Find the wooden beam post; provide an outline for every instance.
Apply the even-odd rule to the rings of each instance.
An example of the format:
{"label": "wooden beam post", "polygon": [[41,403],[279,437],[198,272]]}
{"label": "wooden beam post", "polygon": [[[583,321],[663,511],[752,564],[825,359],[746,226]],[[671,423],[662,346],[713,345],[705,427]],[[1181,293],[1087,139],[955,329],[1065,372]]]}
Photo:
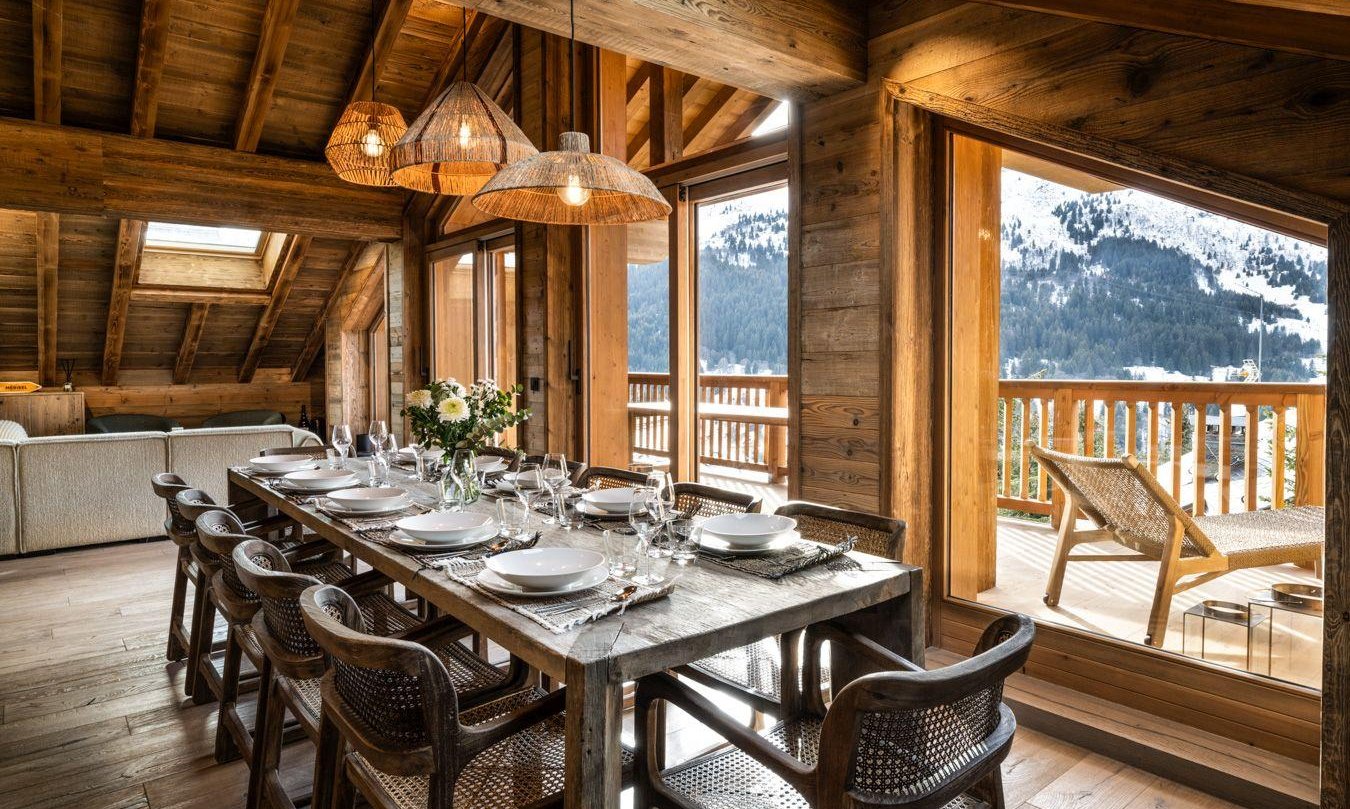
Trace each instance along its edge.
{"label": "wooden beam post", "polygon": [[649,123],[651,164],[658,165],[679,159],[684,154],[683,115],[684,77],[678,72],[665,67],[657,67],[654,71],[651,82]]}
{"label": "wooden beam post", "polygon": [[286,50],[294,28],[294,23],[300,0],[268,0],[265,10],[244,100],[236,126],[235,150],[251,152],[256,150],[261,137],[267,113],[270,109],[274,90],[283,64]]}
{"label": "wooden beam post", "polygon": [[372,72],[377,76],[382,66],[375,62],[373,72],[372,66],[377,54],[382,62],[392,50],[394,44],[407,19],[413,0],[388,0],[372,36],[371,42],[348,98],[347,104],[359,100],[369,100],[372,94],[371,81]]}
{"label": "wooden beam post", "polygon": [[1321,771],[1321,804],[1324,809],[1350,809],[1350,213],[1330,223],[1328,242],[1328,363],[1326,431],[1326,530],[1323,573],[1325,586],[1322,701]]}
{"label": "wooden beam post", "polygon": [[260,317],[249,349],[239,372],[238,381],[243,384],[252,381],[296,277],[306,258],[312,237],[300,235],[289,235],[274,276],[269,300]]}
{"label": "wooden beam post", "polygon": [[668,252],[670,310],[670,421],[668,427],[671,474],[676,480],[697,480],[699,451],[698,443],[697,400],[698,391],[697,282],[693,236],[693,208],[682,186],[672,185],[661,189],[672,209],[668,222]]}
{"label": "wooden beam post", "polygon": [[120,367],[122,348],[132,291],[138,277],[142,252],[145,239],[146,221],[124,219],[120,222],[114,267],[113,281],[105,333],[105,343],[101,379],[104,386],[116,386]]}
{"label": "wooden beam post", "polygon": [[194,303],[191,307],[181,340],[173,374],[173,385],[186,385],[189,379],[211,304],[207,303]]}
{"label": "wooden beam post", "polygon": [[40,212],[37,216],[37,247],[36,256],[39,380],[45,387],[57,384],[57,357],[59,230],[59,216]]}
{"label": "wooden beam post", "polygon": [[700,138],[708,128],[711,123],[718,118],[729,103],[740,91],[736,87],[729,85],[723,85],[715,92],[713,96],[683,131],[682,140],[685,149],[691,154],[700,152],[706,147],[708,139],[701,142]]}
{"label": "wooden beam post", "polygon": [[164,66],[173,0],[143,0],[138,42],[137,63],[130,131],[132,135],[140,137],[152,137],[155,130],[159,92]]}
{"label": "wooden beam post", "polygon": [[33,61],[34,77],[34,119],[44,123],[59,124],[61,119],[62,46],[64,6],[63,0],[32,0]]}

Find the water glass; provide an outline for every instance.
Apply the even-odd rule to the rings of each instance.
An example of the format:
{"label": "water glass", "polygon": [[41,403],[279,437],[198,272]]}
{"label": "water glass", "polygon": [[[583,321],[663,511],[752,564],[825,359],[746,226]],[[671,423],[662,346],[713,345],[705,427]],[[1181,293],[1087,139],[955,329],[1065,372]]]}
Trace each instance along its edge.
{"label": "water glass", "polygon": [[610,575],[619,578],[626,578],[637,572],[641,553],[644,551],[642,538],[638,535],[612,530],[604,530],[602,536]]}
{"label": "water glass", "polygon": [[[560,503],[560,492],[571,483],[565,455],[561,453],[547,453],[539,470],[539,478],[541,483],[548,491],[552,498],[554,515],[560,513],[562,509]],[[548,524],[555,524],[561,522],[555,516],[551,516],[544,521]]]}
{"label": "water glass", "polygon": [[651,586],[661,584],[667,580],[667,572],[672,559],[669,553],[663,553],[657,548],[652,545],[650,540],[644,539],[641,543],[643,549],[638,558],[638,570],[631,580],[636,584]]}
{"label": "water glass", "polygon": [[497,501],[496,509],[500,535],[509,539],[522,539],[528,536],[530,511],[528,507],[519,501],[508,498],[502,498]]}
{"label": "water glass", "polygon": [[341,469],[343,465],[342,458],[336,450],[332,448],[326,448],[325,453],[327,464],[330,469]]}
{"label": "water glass", "polygon": [[569,531],[580,527],[584,524],[585,516],[579,509],[584,494],[579,490],[568,488],[559,493],[555,500],[557,507],[558,522],[561,527]]}
{"label": "water glass", "polygon": [[367,464],[369,479],[369,485],[376,487],[381,487],[389,484],[389,467],[382,455],[378,454],[368,460]]}
{"label": "water glass", "polygon": [[701,541],[702,527],[687,519],[678,519],[671,522],[668,527],[670,534],[672,561],[681,566],[686,566],[692,564],[696,561]]}
{"label": "water glass", "polygon": [[337,424],[332,427],[331,434],[331,442],[333,446],[338,452],[341,459],[344,463],[353,440],[350,426],[346,424]]}

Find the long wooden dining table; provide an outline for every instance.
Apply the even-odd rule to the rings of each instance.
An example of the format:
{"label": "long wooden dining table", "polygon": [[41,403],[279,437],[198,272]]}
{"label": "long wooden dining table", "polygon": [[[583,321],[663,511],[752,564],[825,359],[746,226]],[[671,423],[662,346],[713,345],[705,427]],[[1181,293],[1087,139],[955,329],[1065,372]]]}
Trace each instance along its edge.
{"label": "long wooden dining table", "polygon": [[[398,549],[367,540],[341,520],[291,499],[262,482],[231,468],[228,476],[231,504],[257,498],[459,620],[566,686],[565,806],[571,809],[618,807],[621,784],[620,736],[622,725],[624,683],[769,637],[788,633],[825,620],[841,623],[921,665],[924,651],[924,610],[920,569],[890,560],[855,552],[848,554],[856,564],[819,566],[772,581],[704,560],[678,571],[682,574],[671,594],[559,634]],[[544,524],[539,547],[586,547],[602,550],[602,533],[592,528],[564,530]],[[431,488],[406,476],[394,482],[425,502],[433,496]],[[835,659],[832,676],[836,689],[860,672],[850,669],[850,661]],[[468,509],[490,513],[495,506],[486,496]],[[785,700],[791,699],[796,678],[784,676]]]}

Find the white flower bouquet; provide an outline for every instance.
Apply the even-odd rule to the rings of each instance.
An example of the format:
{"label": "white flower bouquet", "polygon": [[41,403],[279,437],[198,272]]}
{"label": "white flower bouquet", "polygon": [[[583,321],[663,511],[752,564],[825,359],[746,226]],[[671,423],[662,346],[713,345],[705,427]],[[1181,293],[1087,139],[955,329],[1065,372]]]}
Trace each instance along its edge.
{"label": "white flower bouquet", "polygon": [[417,441],[425,446],[438,446],[447,451],[465,448],[479,450],[504,431],[527,420],[530,414],[528,409],[515,410],[515,397],[523,392],[523,386],[516,385],[504,390],[500,388],[491,380],[481,380],[467,387],[452,378],[431,383],[408,394],[405,406],[400,412],[409,422],[410,430]]}

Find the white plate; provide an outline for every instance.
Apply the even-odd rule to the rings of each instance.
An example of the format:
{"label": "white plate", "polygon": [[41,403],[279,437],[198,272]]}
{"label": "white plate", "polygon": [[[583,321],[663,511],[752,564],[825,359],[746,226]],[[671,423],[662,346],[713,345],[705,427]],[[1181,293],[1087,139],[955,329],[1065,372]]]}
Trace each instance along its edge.
{"label": "white plate", "polygon": [[475,461],[476,471],[481,474],[491,474],[506,470],[509,466],[505,459],[497,456],[476,456]]}
{"label": "white plate", "polygon": [[594,571],[606,569],[606,556],[596,550],[552,547],[548,548],[530,548],[498,554],[485,560],[486,567],[503,579],[528,590],[558,590],[585,578]]}
{"label": "white plate", "polygon": [[784,549],[801,536],[796,531],[781,535],[764,545],[756,547],[740,547],[732,545],[719,537],[710,534],[705,531],[702,535],[700,545],[712,553],[724,555],[745,556],[754,555],[778,551]]}
{"label": "white plate", "polygon": [[249,464],[252,469],[266,473],[277,474],[318,468],[319,464],[315,457],[303,455],[274,455],[272,456],[261,456],[250,459]]}
{"label": "white plate", "polygon": [[410,536],[399,530],[391,531],[387,540],[392,544],[411,549],[433,551],[442,551],[473,547],[484,543],[498,536],[498,531],[495,525],[486,527],[477,534],[464,539],[448,542],[435,542],[418,539]]}
{"label": "white plate", "polygon": [[745,513],[719,515],[706,520],[703,525],[704,532],[712,534],[729,545],[745,548],[757,548],[765,546],[778,537],[796,528],[796,521],[789,517],[771,514]]}
{"label": "white plate", "polygon": [[543,598],[570,594],[597,586],[608,579],[608,571],[603,565],[575,582],[560,589],[544,591],[526,589],[504,579],[486,568],[477,575],[477,582],[486,589],[497,594],[526,598]]}
{"label": "white plate", "polygon": [[360,485],[357,476],[350,471],[329,469],[314,469],[287,473],[282,476],[282,481],[294,490],[320,492],[349,488]]}
{"label": "white plate", "polygon": [[637,491],[635,487],[615,487],[585,492],[583,500],[595,508],[611,514],[627,514],[635,497]]}
{"label": "white plate", "polygon": [[[436,460],[444,456],[444,450],[438,448],[428,449],[423,451],[422,456],[424,462]],[[410,464],[415,464],[415,455],[409,448],[405,447],[398,450],[398,454],[400,458]]]}
{"label": "white plate", "polygon": [[482,532],[484,528],[491,526],[495,529],[494,521],[488,515],[470,512],[430,512],[403,518],[397,521],[396,527],[412,538],[434,543],[453,543]]}
{"label": "white plate", "polygon": [[407,504],[409,496],[406,490],[396,487],[381,487],[359,486],[335,491],[328,494],[329,499],[348,511],[361,512],[387,511]]}
{"label": "white plate", "polygon": [[516,482],[520,479],[520,488],[527,489],[535,489],[539,488],[539,477],[537,472],[533,472],[513,473],[509,472],[504,474],[497,484],[497,488],[510,492],[516,492]]}
{"label": "white plate", "polygon": [[409,501],[395,507],[379,511],[352,511],[326,497],[321,504],[324,509],[337,516],[353,518],[373,518],[393,515],[404,511],[414,504]]}
{"label": "white plate", "polygon": [[583,499],[576,504],[577,511],[584,515],[597,518],[617,520],[627,520],[628,517],[627,512],[610,512],[593,506]]}

